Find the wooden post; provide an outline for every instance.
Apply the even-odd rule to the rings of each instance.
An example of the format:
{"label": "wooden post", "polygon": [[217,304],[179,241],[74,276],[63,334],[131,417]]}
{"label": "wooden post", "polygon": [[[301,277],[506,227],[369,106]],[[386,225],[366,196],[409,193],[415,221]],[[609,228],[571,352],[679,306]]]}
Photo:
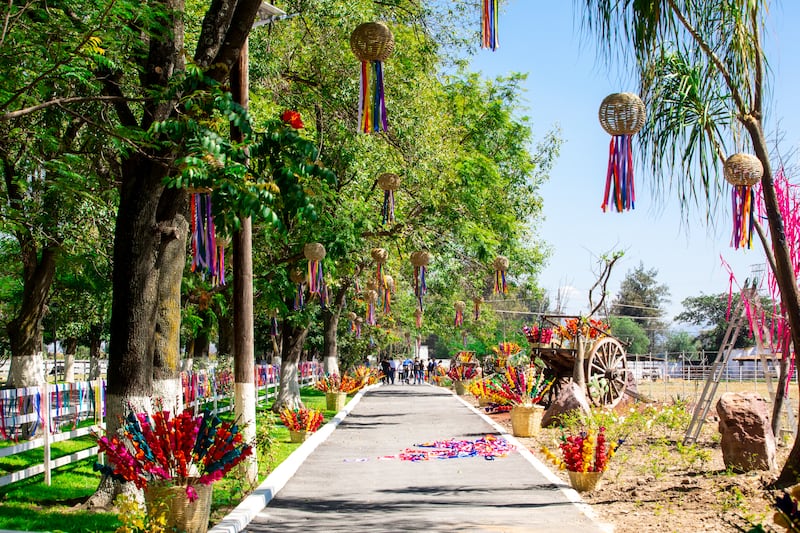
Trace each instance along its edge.
{"label": "wooden post", "polygon": [[50,438],[51,416],[49,383],[45,382],[42,386],[43,396],[41,403],[43,426],[43,437],[44,445],[43,449],[44,455],[44,481],[47,486],[51,486],[51,459]]}

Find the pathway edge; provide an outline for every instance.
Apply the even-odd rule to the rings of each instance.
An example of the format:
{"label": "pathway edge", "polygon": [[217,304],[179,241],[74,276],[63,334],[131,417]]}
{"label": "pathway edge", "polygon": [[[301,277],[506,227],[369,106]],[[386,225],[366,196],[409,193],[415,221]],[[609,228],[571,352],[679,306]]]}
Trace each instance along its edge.
{"label": "pathway edge", "polygon": [[377,384],[362,388],[345,406],[336,416],[314,433],[265,478],[261,484],[215,526],[209,529],[207,533],[240,533],[270,502],[293,476],[301,465],[312,452],[333,433],[336,428],[348,415],[366,393],[381,385]]}

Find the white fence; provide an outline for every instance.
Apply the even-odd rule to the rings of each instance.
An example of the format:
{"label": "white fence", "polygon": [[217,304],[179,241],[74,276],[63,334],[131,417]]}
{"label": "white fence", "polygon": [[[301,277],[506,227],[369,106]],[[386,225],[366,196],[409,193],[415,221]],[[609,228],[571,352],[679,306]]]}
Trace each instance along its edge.
{"label": "white fence", "polygon": [[[0,477],[0,487],[43,473],[48,486],[51,482],[51,473],[53,469],[97,455],[99,450],[96,445],[57,459],[51,459],[51,447],[53,443],[89,435],[92,427],[77,427],[80,423],[90,419],[97,425],[102,425],[105,408],[105,380],[98,381],[63,384],[45,384],[40,387],[0,390],[0,439],[17,441],[25,434],[31,435],[40,432],[43,436],[0,449],[0,458],[16,455],[32,449],[44,448],[44,462]],[[207,408],[216,413],[233,410],[233,378],[230,372],[221,372],[214,375],[203,372],[181,374],[184,406],[200,411]],[[267,402],[277,394],[279,381],[279,368],[268,365],[258,365],[255,370],[255,380],[258,402]],[[316,363],[301,363],[297,379],[301,385],[314,384],[322,374],[322,368]]]}

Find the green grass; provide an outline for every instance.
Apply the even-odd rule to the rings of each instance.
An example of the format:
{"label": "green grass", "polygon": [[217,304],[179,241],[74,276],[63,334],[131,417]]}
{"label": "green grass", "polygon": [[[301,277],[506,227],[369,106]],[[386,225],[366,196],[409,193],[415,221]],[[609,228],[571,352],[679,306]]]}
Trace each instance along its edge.
{"label": "green grass", "polygon": [[[44,475],[38,475],[0,488],[0,530],[83,533],[111,533],[122,525],[115,513],[81,510],[77,507],[94,493],[99,484],[100,475],[93,470],[94,457],[65,466],[53,471],[51,487],[44,484]],[[259,449],[259,480],[262,480],[300,445],[289,441],[289,432],[266,407],[259,407],[257,426],[268,429],[258,437],[269,441],[268,445]],[[244,481],[232,473],[214,485],[212,509],[212,521],[219,520],[241,501],[251,489]],[[0,475],[19,470],[43,462],[43,449],[36,449],[13,456],[0,459]],[[301,396],[306,407],[323,410],[326,423],[337,413],[325,410],[325,397],[323,392],[307,388],[301,388]],[[51,453],[54,458],[94,445],[94,440],[89,436],[53,444]]]}

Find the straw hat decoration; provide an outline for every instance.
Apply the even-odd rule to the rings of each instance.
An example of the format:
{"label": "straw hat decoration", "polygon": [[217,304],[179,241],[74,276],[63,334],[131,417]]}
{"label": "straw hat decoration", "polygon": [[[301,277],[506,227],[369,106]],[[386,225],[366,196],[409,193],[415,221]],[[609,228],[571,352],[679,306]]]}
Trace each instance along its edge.
{"label": "straw hat decoration", "polygon": [[304,284],[306,283],[307,277],[306,272],[298,268],[295,268],[290,271],[289,276],[290,279],[296,286],[295,296],[293,306],[294,311],[304,308]]}
{"label": "straw hat decoration", "polygon": [[323,306],[327,304],[327,288],[325,285],[323,267],[322,261],[326,255],[325,247],[320,243],[309,243],[304,246],[304,255],[308,262],[308,269],[309,291],[310,295],[318,294]]}
{"label": "straw hat decoration", "polygon": [[455,315],[454,326],[459,327],[463,325],[463,314],[466,308],[466,302],[459,300],[454,302]]}
{"label": "straw hat decoration", "polygon": [[381,22],[370,22],[361,24],[350,34],[350,46],[353,53],[361,62],[361,78],[359,104],[359,131],[364,133],[377,132],[385,132],[388,127],[384,93],[383,74],[382,62],[391,55],[394,49],[394,38],[392,33],[386,25]]}
{"label": "straw hat decoration", "polygon": [[414,291],[418,301],[418,307],[421,311],[423,308],[423,297],[427,292],[427,288],[425,279],[426,277],[427,266],[430,261],[430,254],[426,251],[416,251],[411,254],[410,260],[414,268]]}
{"label": "straw hat decoration", "polygon": [[395,204],[394,191],[399,188],[400,178],[397,174],[391,173],[383,173],[378,178],[378,185],[384,192],[384,197],[382,209],[382,222],[384,225],[395,221]]}
{"label": "straw hat decoration", "polygon": [[601,104],[598,115],[601,125],[612,137],[609,149],[609,158],[602,210],[607,211],[609,198],[613,185],[613,199],[612,204],[618,212],[633,209],[635,204],[635,199],[631,137],[638,132],[645,123],[646,111],[644,104],[637,94],[630,93],[615,93],[606,97]]}
{"label": "straw hat decoration", "polygon": [[507,257],[503,256],[497,256],[493,262],[493,267],[495,271],[495,275],[494,294],[507,294],[508,292],[506,279],[506,275],[509,265],[509,261]]}
{"label": "straw hat decoration", "polygon": [[731,245],[735,248],[743,247],[750,248],[752,244],[752,237],[754,226],[754,213],[753,204],[755,198],[753,188],[761,179],[763,175],[763,166],[760,160],[754,155],[743,153],[738,153],[728,157],[724,164],[724,177],[732,186],[732,198],[733,228],[731,240]]}
{"label": "straw hat decoration", "polygon": [[416,310],[415,308],[415,324],[417,328],[422,328],[423,311],[421,308],[417,308]]}
{"label": "straw hat decoration", "polygon": [[482,37],[481,47],[490,49],[494,51],[499,47],[498,30],[498,22],[499,0],[483,0],[481,21],[482,23],[482,29],[481,33]]}
{"label": "straw hat decoration", "polygon": [[192,258],[191,267],[192,272],[200,271],[204,278],[207,274],[214,285],[225,285],[225,269],[224,246],[218,241],[212,212],[211,195],[207,192],[192,192],[190,196],[190,202],[191,254]]}

